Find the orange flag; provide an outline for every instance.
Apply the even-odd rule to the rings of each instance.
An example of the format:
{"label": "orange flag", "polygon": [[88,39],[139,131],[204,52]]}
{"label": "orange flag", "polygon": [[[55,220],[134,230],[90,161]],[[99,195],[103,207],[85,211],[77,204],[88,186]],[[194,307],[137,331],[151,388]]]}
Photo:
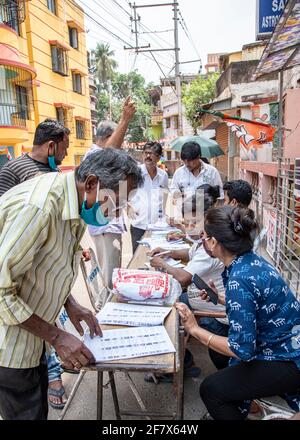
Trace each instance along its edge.
{"label": "orange flag", "polygon": [[248,122],[236,119],[231,118],[226,116],[223,119],[232,132],[234,132],[239,139],[242,145],[248,150],[252,147],[256,148],[260,148],[264,144],[273,141],[276,130],[273,126],[259,122],[254,121]]}

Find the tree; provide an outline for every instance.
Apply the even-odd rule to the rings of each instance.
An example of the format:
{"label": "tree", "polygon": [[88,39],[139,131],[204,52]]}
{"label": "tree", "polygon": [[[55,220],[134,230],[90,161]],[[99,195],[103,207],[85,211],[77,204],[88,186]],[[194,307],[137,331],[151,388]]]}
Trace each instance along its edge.
{"label": "tree", "polygon": [[115,51],[111,50],[109,44],[97,43],[96,49],[92,51],[92,64],[95,68],[96,72],[96,77],[98,84],[102,89],[108,90],[109,83],[113,78],[115,70],[118,66],[117,62],[114,59]]}
{"label": "tree", "polygon": [[216,83],[220,75],[216,73],[214,74],[209,74],[208,76],[204,76],[200,75],[192,82],[188,85],[184,85],[183,90],[183,103],[185,107],[185,114],[188,120],[191,124],[195,131],[195,133],[200,126],[200,122],[195,117],[200,107],[205,104],[209,104],[214,99],[215,95]]}

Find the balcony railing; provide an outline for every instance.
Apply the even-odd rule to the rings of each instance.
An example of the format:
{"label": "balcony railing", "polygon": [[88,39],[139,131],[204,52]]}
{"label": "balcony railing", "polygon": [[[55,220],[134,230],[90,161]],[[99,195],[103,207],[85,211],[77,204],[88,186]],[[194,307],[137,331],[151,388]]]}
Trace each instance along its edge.
{"label": "balcony railing", "polygon": [[26,127],[26,122],[29,118],[29,111],[28,107],[22,105],[14,104],[8,104],[0,102],[0,126],[7,126]]}
{"label": "balcony railing", "polygon": [[16,31],[19,34],[19,24],[25,20],[25,0],[0,0],[0,21]]}

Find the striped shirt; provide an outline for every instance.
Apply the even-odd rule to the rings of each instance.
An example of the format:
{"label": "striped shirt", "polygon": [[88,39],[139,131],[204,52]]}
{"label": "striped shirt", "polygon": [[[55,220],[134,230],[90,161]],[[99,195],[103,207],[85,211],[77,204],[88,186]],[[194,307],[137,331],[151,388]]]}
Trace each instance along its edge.
{"label": "striped shirt", "polygon": [[38,366],[43,348],[43,341],[17,325],[30,318],[31,314],[36,314],[50,324],[54,323],[71,290],[76,278],[81,254],[80,242],[86,227],[79,214],[78,199],[74,173],[49,173],[29,180],[11,189],[0,198],[0,366],[12,368],[32,368]]}
{"label": "striped shirt", "polygon": [[49,165],[35,160],[31,158],[27,153],[25,155],[13,160],[7,162],[3,167],[0,172],[0,196],[13,187],[35,176],[39,173],[48,173],[53,171],[49,166]]}

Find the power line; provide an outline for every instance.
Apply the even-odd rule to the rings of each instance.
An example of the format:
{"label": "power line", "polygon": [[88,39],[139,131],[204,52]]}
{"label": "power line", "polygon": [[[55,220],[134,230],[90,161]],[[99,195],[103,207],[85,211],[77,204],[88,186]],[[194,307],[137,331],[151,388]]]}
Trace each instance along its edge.
{"label": "power line", "polygon": [[[91,20],[94,22],[100,27],[106,31],[107,33],[111,35],[118,40],[123,42],[123,43],[132,47],[133,49],[133,46],[129,43],[126,41],[121,37],[115,34],[115,33],[108,29],[102,24],[89,14],[88,12],[84,11],[85,15]],[[84,5],[86,8],[86,5],[81,1]],[[97,14],[96,15],[99,17]]]}
{"label": "power line", "polygon": [[123,6],[119,4],[117,0],[112,0],[114,4],[115,4],[122,10],[130,17],[131,17],[131,14],[124,8],[123,7]]}
{"label": "power line", "polygon": [[168,29],[170,30],[153,31],[145,32],[140,32],[140,34],[153,34],[166,33],[173,32],[173,29]]}
{"label": "power line", "polygon": [[[108,32],[113,35],[117,37],[115,38],[121,39],[125,44],[129,44],[126,42],[125,42],[124,38],[117,35],[113,32],[105,27],[102,23],[99,22],[99,25]],[[102,17],[93,10],[86,4],[82,1],[84,0],[77,0],[79,1],[83,4],[85,8],[87,8],[94,14],[99,18],[102,19]],[[121,34],[127,38],[128,38],[128,35],[124,34],[125,33],[120,30],[118,30],[119,32],[119,34]],[[114,26],[110,23],[106,21],[107,24],[113,28]],[[95,19],[89,15],[87,14],[85,15],[87,15],[93,20],[95,21]],[[99,4],[94,0],[94,1],[99,7]]]}
{"label": "power line", "polygon": [[[168,80],[168,79],[161,67],[161,66],[158,62],[153,53],[154,52],[151,52],[151,56],[152,56],[159,69],[163,75],[164,78]],[[177,96],[176,90],[174,88],[171,84],[171,83],[169,84],[173,91],[176,96]]]}
{"label": "power line", "polygon": [[108,14],[116,21],[121,24],[127,29],[129,28],[129,26],[128,24],[124,24],[121,20],[118,19],[112,10],[108,9],[105,7],[100,3],[96,0],[93,0],[95,4],[101,8]]}
{"label": "power line", "polygon": [[183,28],[183,24],[184,25],[186,32],[186,34],[188,38],[192,44],[196,53],[199,58],[201,58],[201,57],[198,50],[197,46],[196,46],[191,34],[191,33],[188,28],[182,14],[180,10],[179,9],[179,14],[181,18],[182,22],[181,24]]}
{"label": "power line", "polygon": [[[129,43],[122,38],[117,35],[111,31],[109,30],[95,19],[96,18],[91,17],[85,10],[85,14],[88,18],[89,19],[102,29],[104,29],[108,34],[113,36],[113,38],[117,39],[117,40],[122,42],[122,43],[127,45],[131,47],[130,48],[134,49],[134,47]],[[168,66],[162,63],[159,64],[165,67],[165,68],[170,69],[170,66]],[[145,54],[143,54],[144,57],[152,61],[150,57]],[[91,37],[94,39],[95,39],[95,37]]]}

